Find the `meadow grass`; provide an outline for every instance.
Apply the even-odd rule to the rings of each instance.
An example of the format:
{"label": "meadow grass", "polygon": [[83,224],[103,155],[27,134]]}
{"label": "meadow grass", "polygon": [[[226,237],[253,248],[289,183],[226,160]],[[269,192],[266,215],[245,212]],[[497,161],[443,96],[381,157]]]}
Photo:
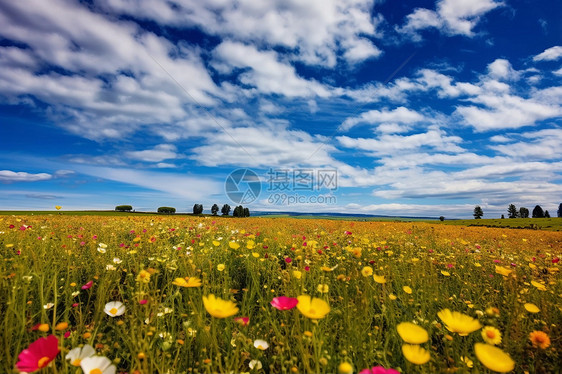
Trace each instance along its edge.
{"label": "meadow grass", "polygon": [[[485,341],[480,329],[465,336],[451,331],[437,313],[446,308],[471,316],[483,326],[495,326],[503,336],[499,347],[515,361],[515,372],[552,373],[562,370],[561,363],[562,280],[557,259],[562,255],[562,235],[556,232],[457,226],[420,222],[355,222],[335,220],[276,218],[223,219],[206,217],[147,215],[54,215],[0,216],[0,372],[14,372],[19,353],[40,337],[53,334],[59,337],[61,352],[44,372],[79,373],[63,356],[71,349],[88,343],[114,363],[120,373],[212,373],[216,372],[335,373],[342,362],[349,362],[356,371],[379,365],[409,373],[490,372],[475,355],[474,344]],[[421,345],[430,355],[429,362],[418,365],[407,360],[402,353],[403,340],[395,329],[401,322],[413,322],[427,330],[430,339]],[[324,318],[311,319],[298,309],[277,310],[270,303],[274,297],[309,295],[326,301],[331,308]],[[233,317],[217,318],[210,315],[202,301],[209,294],[234,302],[238,310]],[[528,335],[534,331],[544,331],[552,343],[543,349],[534,346]],[[110,301],[124,302],[125,314],[112,318],[103,308]],[[201,286],[183,287],[173,284],[185,277],[201,279]],[[270,346],[264,350],[254,347],[255,339],[265,340]],[[527,303],[537,306],[538,314],[526,310]],[[262,369],[250,369],[249,363],[260,361]],[[238,323],[235,317],[248,317],[248,324]]]}

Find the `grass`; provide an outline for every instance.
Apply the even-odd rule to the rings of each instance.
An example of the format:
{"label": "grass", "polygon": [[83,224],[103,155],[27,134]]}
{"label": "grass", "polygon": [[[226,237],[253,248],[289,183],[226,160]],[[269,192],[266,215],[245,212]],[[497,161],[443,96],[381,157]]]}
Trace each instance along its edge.
{"label": "grass", "polygon": [[[485,325],[495,327],[503,334],[499,347],[515,361],[515,372],[546,373],[562,371],[560,353],[562,309],[560,302],[562,282],[558,260],[562,253],[562,236],[558,232],[458,226],[439,222],[370,222],[312,219],[272,218],[217,219],[187,215],[138,215],[109,212],[105,215],[41,214],[35,211],[33,215],[0,215],[0,373],[14,373],[19,353],[40,337],[52,334],[59,338],[61,352],[44,372],[79,373],[64,357],[70,349],[90,343],[98,355],[108,357],[119,372],[158,373],[266,372],[283,373],[336,373],[341,362],[350,362],[356,371],[378,365],[408,373],[469,372],[466,358],[473,362],[473,371],[490,372],[474,353],[474,343],[483,342],[480,329],[463,337],[450,331],[437,314],[445,308],[465,314]],[[427,363],[417,364],[405,359],[396,326],[405,321],[414,322],[428,331],[429,341],[420,344],[431,356]],[[280,311],[269,305],[274,296],[293,297],[308,295],[328,302],[330,309],[325,318],[311,319],[297,309]],[[214,318],[203,305],[203,296],[211,294],[234,303],[238,310],[232,318]],[[528,335],[534,331],[545,331],[552,344],[544,349],[533,347]],[[126,308],[124,315],[112,318],[103,309],[110,301],[122,301]],[[187,288],[174,285],[176,278],[200,278],[201,286]],[[263,339],[270,345],[265,351],[255,348],[254,340]],[[525,302],[537,305],[539,312],[533,315],[524,308]],[[253,360],[261,361],[262,370],[248,367]],[[249,317],[248,325],[237,323],[234,317]],[[33,329],[39,324],[46,324],[47,332]],[[386,283],[380,284],[372,275],[383,276]],[[60,322],[68,322],[68,327],[54,330]],[[92,288],[82,288],[91,281]]]}
{"label": "grass", "polygon": [[550,230],[551,231],[562,231],[562,218],[525,218],[503,219],[486,219],[454,220],[446,220],[441,223],[449,225],[476,226],[493,227],[516,229]]}

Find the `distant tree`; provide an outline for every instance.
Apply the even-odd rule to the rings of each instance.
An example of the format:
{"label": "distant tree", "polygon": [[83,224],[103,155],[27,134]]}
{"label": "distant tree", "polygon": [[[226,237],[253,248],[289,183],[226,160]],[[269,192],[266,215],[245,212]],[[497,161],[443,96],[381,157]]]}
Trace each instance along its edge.
{"label": "distant tree", "polygon": [[250,217],[250,213],[249,208],[244,208],[243,211],[243,216],[246,217]]}
{"label": "distant tree", "polygon": [[517,210],[516,206],[514,204],[510,204],[508,208],[508,217],[511,218],[516,218],[518,213]]}
{"label": "distant tree", "polygon": [[445,219],[445,217],[444,216],[440,216],[439,219],[440,221],[444,221]]}
{"label": "distant tree", "polygon": [[501,216],[501,219],[505,219],[505,217],[503,213]]}
{"label": "distant tree", "polygon": [[522,218],[528,218],[529,216],[529,211],[528,209],[524,207],[520,207],[519,212],[519,216]]}
{"label": "distant tree", "polygon": [[203,212],[203,205],[201,204],[194,204],[193,209],[193,214],[202,214]]}
{"label": "distant tree", "polygon": [[115,207],[115,211],[128,212],[129,212],[133,209],[131,205],[120,205]]}
{"label": "distant tree", "polygon": [[233,217],[240,217],[242,216],[240,212],[241,209],[243,209],[242,206],[236,206],[233,211]]}
{"label": "distant tree", "polygon": [[484,214],[482,208],[480,206],[476,206],[474,209],[473,215],[475,219],[480,219]]}
{"label": "distant tree", "polygon": [[538,205],[537,204],[533,210],[532,214],[532,218],[544,218],[544,212],[542,208]]}
{"label": "distant tree", "polygon": [[545,210],[544,214],[544,218],[551,218],[549,213],[548,210]]}
{"label": "distant tree", "polygon": [[228,216],[231,209],[230,205],[226,204],[224,204],[221,210],[222,215],[224,215]]}
{"label": "distant tree", "polygon": [[561,202],[557,211],[557,217],[562,217],[562,204]]}
{"label": "distant tree", "polygon": [[211,209],[211,213],[214,215],[218,215],[217,214],[219,210],[219,208],[217,204],[214,204]]}
{"label": "distant tree", "polygon": [[158,211],[158,213],[170,214],[174,214],[176,211],[176,209],[172,207],[159,207],[157,211]]}

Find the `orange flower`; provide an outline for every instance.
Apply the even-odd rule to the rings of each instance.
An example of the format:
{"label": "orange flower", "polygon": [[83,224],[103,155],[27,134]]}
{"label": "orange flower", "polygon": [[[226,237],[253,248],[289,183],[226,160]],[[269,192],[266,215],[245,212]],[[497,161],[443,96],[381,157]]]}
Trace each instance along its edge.
{"label": "orange flower", "polygon": [[529,337],[532,343],[533,347],[537,348],[545,349],[550,346],[550,339],[548,335],[545,332],[541,331],[534,331],[529,334]]}

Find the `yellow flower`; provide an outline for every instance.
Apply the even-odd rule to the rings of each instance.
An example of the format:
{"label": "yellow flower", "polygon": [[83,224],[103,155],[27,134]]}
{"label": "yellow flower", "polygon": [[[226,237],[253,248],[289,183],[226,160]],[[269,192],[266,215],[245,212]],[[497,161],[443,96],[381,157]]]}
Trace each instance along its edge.
{"label": "yellow flower", "polygon": [[538,289],[542,291],[546,291],[546,288],[544,284],[534,281],[531,281],[531,284]]}
{"label": "yellow flower", "polygon": [[294,270],[292,273],[293,277],[297,279],[301,279],[302,275],[302,272],[297,270]]}
{"label": "yellow flower", "polygon": [[372,267],[368,266],[366,266],[361,270],[361,274],[365,277],[368,277],[372,275],[373,274],[373,270]]}
{"label": "yellow flower", "polygon": [[507,354],[501,349],[489,344],[480,343],[476,343],[474,346],[475,353],[480,362],[486,367],[491,370],[502,373],[506,373],[511,371],[514,369],[515,363],[508,354]]}
{"label": "yellow flower", "polygon": [[397,298],[397,296],[393,294],[389,294],[389,299],[392,300],[396,300]]}
{"label": "yellow flower", "polygon": [[463,314],[459,312],[452,312],[448,309],[444,309],[437,313],[439,317],[445,324],[447,329],[452,332],[455,332],[462,336],[465,336],[481,328],[482,327],[479,321],[467,315]]}
{"label": "yellow flower", "polygon": [[546,349],[550,344],[551,343],[550,339],[548,335],[542,331],[534,331],[529,334],[529,337],[532,343],[533,347],[537,347],[542,349]]}
{"label": "yellow flower", "polygon": [[420,344],[424,343],[428,341],[428,335],[427,331],[423,328],[413,323],[409,322],[401,322],[397,327],[397,331],[400,336],[406,343],[415,344]]}
{"label": "yellow flower", "polygon": [[408,294],[411,294],[412,292],[412,291],[411,287],[407,286],[404,286],[403,289],[404,292]]}
{"label": "yellow flower", "polygon": [[443,275],[448,277],[449,275],[450,277],[450,273],[446,271],[442,270],[441,273]]}
{"label": "yellow flower", "polygon": [[68,323],[66,322],[61,322],[57,324],[54,329],[58,331],[60,331],[64,330],[68,328]]}
{"label": "yellow flower", "polygon": [[298,301],[297,308],[303,315],[311,319],[321,319],[325,317],[330,311],[330,307],[327,302],[323,300],[318,298],[314,298],[308,295],[302,295],[297,297]]}
{"label": "yellow flower", "polygon": [[343,362],[339,364],[338,369],[338,374],[352,374],[353,372],[353,367],[350,363],[346,362]]}
{"label": "yellow flower", "polygon": [[419,365],[425,364],[429,361],[430,357],[430,353],[426,350],[418,345],[404,344],[402,347],[402,352],[405,358],[412,363]]}
{"label": "yellow flower", "polygon": [[252,255],[254,258],[259,258],[260,256],[260,254],[256,252],[253,252]]}
{"label": "yellow flower", "polygon": [[193,277],[187,277],[183,278],[175,278],[175,280],[171,283],[177,286],[189,288],[190,287],[197,287],[201,286],[201,281],[199,278]]}
{"label": "yellow flower", "polygon": [[500,331],[496,328],[491,326],[486,326],[482,329],[481,333],[482,337],[486,343],[494,345],[497,345],[501,343],[502,339]]}
{"label": "yellow flower", "polygon": [[220,246],[220,242],[215,240],[212,241],[214,242],[212,242],[214,246]]}
{"label": "yellow flower", "polygon": [[225,268],[225,265],[224,264],[220,264],[218,265],[217,266],[217,270],[222,272]]}
{"label": "yellow flower", "polygon": [[465,356],[461,356],[460,358],[462,362],[466,363],[465,364],[468,368],[472,368],[473,366],[473,361],[469,358]]}
{"label": "yellow flower", "polygon": [[249,240],[246,244],[246,247],[249,249],[253,249],[255,246],[255,242],[253,240]]}
{"label": "yellow flower", "polygon": [[143,270],[140,271],[136,279],[137,282],[149,283],[150,281],[151,274],[147,271],[143,269]]}
{"label": "yellow flower", "polygon": [[207,296],[203,296],[203,300],[204,306],[208,313],[212,316],[216,318],[226,318],[235,315],[239,309],[237,308],[235,303],[229,300],[224,300],[220,298],[215,297],[215,295],[211,294]]}
{"label": "yellow flower", "polygon": [[496,265],[495,267],[495,271],[497,274],[501,274],[503,276],[507,276],[513,271],[511,270],[501,266]]}
{"label": "yellow flower", "polygon": [[43,323],[39,325],[38,330],[44,332],[48,332],[49,330],[50,329],[48,324],[44,323]]}
{"label": "yellow flower", "polygon": [[238,249],[240,246],[241,245],[235,242],[231,241],[230,243],[229,241],[229,247],[232,249]]}
{"label": "yellow flower", "polygon": [[536,313],[540,312],[540,309],[534,304],[530,303],[526,303],[525,302],[524,307],[528,312],[532,313]]}
{"label": "yellow flower", "polygon": [[326,284],[319,284],[317,287],[317,291],[321,293],[328,293],[329,291],[329,286]]}
{"label": "yellow flower", "polygon": [[386,282],[385,276],[384,275],[378,276],[380,275],[373,274],[373,278],[375,282],[381,284],[385,284]]}

